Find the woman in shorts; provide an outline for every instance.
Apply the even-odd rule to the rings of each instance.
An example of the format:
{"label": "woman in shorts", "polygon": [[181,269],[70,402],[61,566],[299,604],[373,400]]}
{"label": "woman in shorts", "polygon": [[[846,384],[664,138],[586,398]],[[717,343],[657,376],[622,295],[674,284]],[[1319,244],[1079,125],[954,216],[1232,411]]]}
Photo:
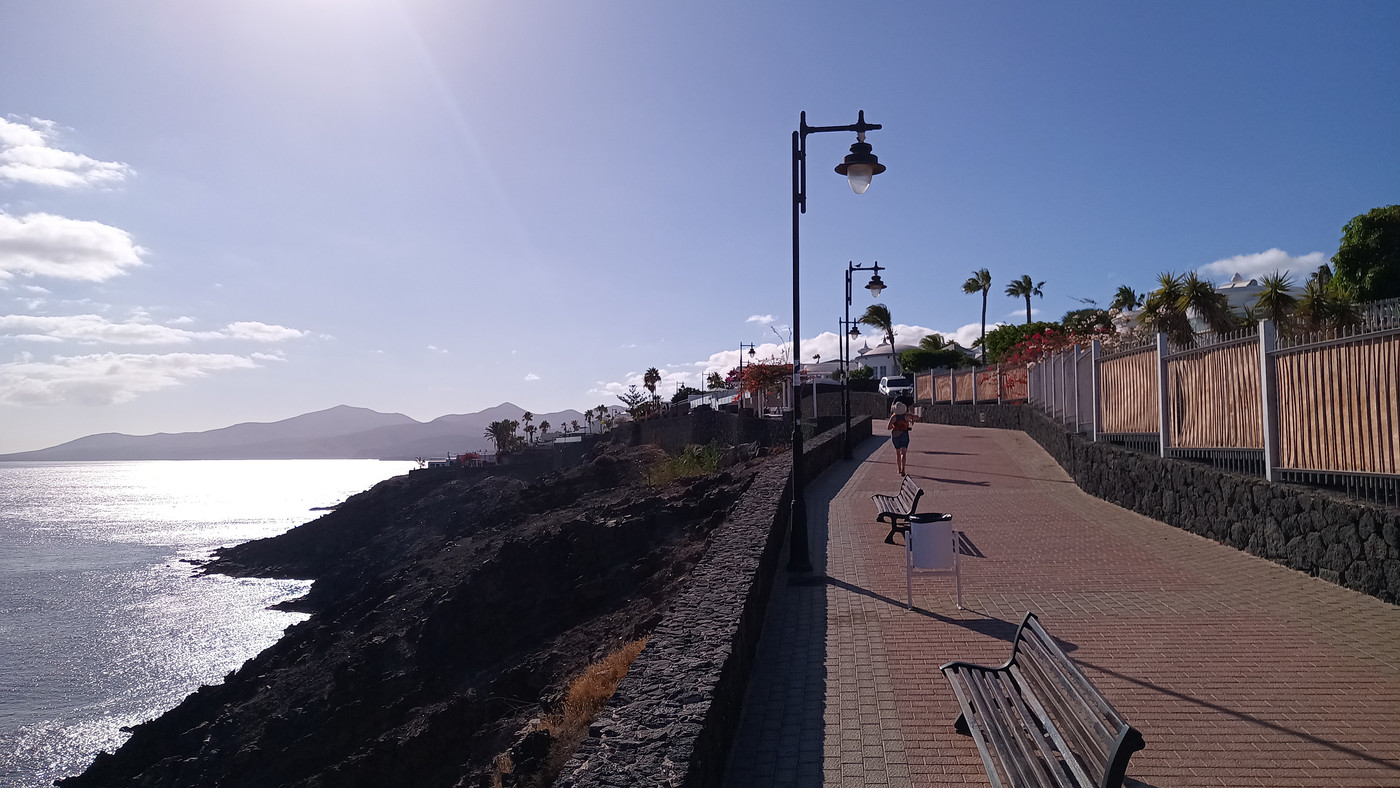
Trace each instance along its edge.
{"label": "woman in shorts", "polygon": [[891,442],[895,449],[898,472],[901,477],[906,476],[906,455],[910,440],[909,432],[912,427],[907,416],[907,406],[902,402],[895,402],[893,409],[893,413],[887,426],[891,435]]}

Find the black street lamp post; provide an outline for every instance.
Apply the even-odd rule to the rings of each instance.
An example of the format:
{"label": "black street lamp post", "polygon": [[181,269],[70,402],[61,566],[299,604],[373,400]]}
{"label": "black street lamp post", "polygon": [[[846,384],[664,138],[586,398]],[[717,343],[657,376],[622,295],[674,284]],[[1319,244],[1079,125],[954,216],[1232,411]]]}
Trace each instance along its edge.
{"label": "black street lamp post", "polygon": [[[856,124],[841,126],[807,126],[804,111],[800,115],[799,129],[792,132],[792,195],[793,306],[792,331],[794,345],[793,362],[793,392],[799,392],[800,300],[799,278],[800,263],[799,216],[806,210],[806,170],[805,141],[808,134],[832,132],[856,132],[857,140],[850,148],[850,152],[835,169],[838,174],[846,175],[853,191],[860,195],[867,190],[874,175],[884,172],[886,168],[872,152],[872,146],[865,142],[865,132],[881,129],[881,125],[867,123],[861,110]],[[810,557],[802,472],[802,424],[800,398],[794,395],[793,414],[791,501],[789,524],[790,546],[789,572],[808,572],[812,570]]]}
{"label": "black street lamp post", "polygon": [[741,343],[739,345],[739,363],[738,367],[739,373],[739,384],[738,407],[743,409],[743,376],[744,356],[743,351],[746,346],[749,350],[749,355],[752,359],[756,354],[753,343]]}
{"label": "black street lamp post", "polygon": [[[864,287],[870,291],[873,298],[878,298],[885,287],[878,273],[882,268],[877,261],[871,266],[859,266],[849,262],[845,277],[845,294],[846,324],[850,325],[851,332],[847,338],[847,354],[849,359],[849,338],[858,335],[858,330],[850,319],[850,308],[853,296],[852,287],[852,276],[855,271],[873,271],[871,281]],[[852,448],[849,435],[851,414],[849,376],[847,376],[843,390],[843,413],[845,420],[845,433],[843,437],[843,459],[852,459]]]}

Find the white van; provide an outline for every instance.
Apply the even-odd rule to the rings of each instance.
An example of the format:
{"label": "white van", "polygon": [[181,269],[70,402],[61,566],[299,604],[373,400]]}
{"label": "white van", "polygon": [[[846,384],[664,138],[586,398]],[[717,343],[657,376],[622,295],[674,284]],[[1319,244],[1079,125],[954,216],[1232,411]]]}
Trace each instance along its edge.
{"label": "white van", "polygon": [[912,395],[913,391],[913,384],[910,378],[902,376],[888,376],[882,377],[878,386],[878,391],[885,396],[891,396],[895,397],[905,395]]}

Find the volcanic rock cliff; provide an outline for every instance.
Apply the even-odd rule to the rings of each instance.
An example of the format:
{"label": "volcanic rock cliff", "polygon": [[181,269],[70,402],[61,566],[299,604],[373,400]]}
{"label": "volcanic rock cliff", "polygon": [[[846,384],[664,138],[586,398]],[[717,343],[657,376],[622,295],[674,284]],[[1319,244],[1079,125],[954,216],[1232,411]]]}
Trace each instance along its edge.
{"label": "volcanic rock cliff", "polygon": [[[526,722],[557,703],[567,682],[594,660],[651,628],[706,548],[709,535],[748,485],[761,459],[657,489],[644,478],[662,453],[651,446],[629,449],[603,444],[579,466],[529,482],[498,476],[469,480],[459,475],[422,472],[394,478],[346,501],[338,510],[280,536],[221,550],[205,570],[237,575],[309,578],[317,582],[294,606],[312,615],[216,686],[202,687],[174,710],[136,727],[130,740],[114,754],[103,754],[82,774],[59,782],[66,788],[105,786],[268,788],[276,786],[470,786],[491,784],[488,774],[495,756],[514,747],[518,756]],[[528,767],[508,779],[517,785],[529,782]]]}

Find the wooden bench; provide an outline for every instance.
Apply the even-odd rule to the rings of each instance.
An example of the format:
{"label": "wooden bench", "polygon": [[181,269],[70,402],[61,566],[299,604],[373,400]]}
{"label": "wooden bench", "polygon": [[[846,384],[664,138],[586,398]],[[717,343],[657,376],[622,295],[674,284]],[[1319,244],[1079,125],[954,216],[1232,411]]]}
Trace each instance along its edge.
{"label": "wooden bench", "polygon": [[1067,788],[1120,788],[1130,756],[1145,746],[1140,732],[1128,725],[1040,625],[1033,613],[1027,613],[1015,636],[1011,657],[1004,665],[994,668],[954,661],[941,666],[957,697],[962,713],[954,725],[958,732],[973,737],[993,788],[1020,786]]}
{"label": "wooden bench", "polygon": [[[923,493],[921,488],[907,475],[903,477],[899,492],[894,495],[873,494],[872,499],[876,505],[878,513],[877,522],[889,521],[891,529],[884,541],[889,544],[895,544],[893,537],[898,531],[906,531],[910,516],[916,513],[918,503]],[[905,525],[901,526],[901,520]]]}

